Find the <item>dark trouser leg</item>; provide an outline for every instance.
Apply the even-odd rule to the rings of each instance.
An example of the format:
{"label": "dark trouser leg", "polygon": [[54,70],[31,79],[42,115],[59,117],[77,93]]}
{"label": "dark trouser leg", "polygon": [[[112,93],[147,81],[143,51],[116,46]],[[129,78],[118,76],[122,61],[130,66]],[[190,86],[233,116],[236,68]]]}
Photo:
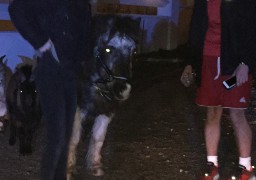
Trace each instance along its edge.
{"label": "dark trouser leg", "polygon": [[62,172],[65,172],[65,177],[66,175],[67,163],[67,159],[69,143],[71,136],[73,126],[74,118],[76,107],[77,102],[76,99],[76,95],[77,89],[73,87],[76,87],[75,81],[74,80],[68,82],[65,87],[65,91],[66,95],[65,94],[66,100],[65,108],[66,110],[65,114],[66,112],[65,118],[66,122],[66,126],[65,141],[62,143],[65,143],[65,145],[59,160],[58,166],[56,170],[55,180],[56,178],[56,180],[59,178],[57,177],[62,177]]}
{"label": "dark trouser leg", "polygon": [[[42,108],[43,115],[46,128],[47,137],[46,139],[47,143],[43,153],[41,167],[41,180],[62,180],[66,179],[66,162],[68,143],[70,135],[66,133],[72,130],[72,126],[73,118],[71,118],[72,113],[74,117],[75,107],[71,108],[73,107],[76,101],[76,93],[74,84],[74,79],[70,77],[66,77],[62,71],[58,63],[52,59],[48,57],[39,61],[37,72],[37,86],[39,93],[40,101]],[[69,90],[65,87],[69,87],[70,85],[70,92],[65,92]],[[70,104],[71,100],[74,102]]]}

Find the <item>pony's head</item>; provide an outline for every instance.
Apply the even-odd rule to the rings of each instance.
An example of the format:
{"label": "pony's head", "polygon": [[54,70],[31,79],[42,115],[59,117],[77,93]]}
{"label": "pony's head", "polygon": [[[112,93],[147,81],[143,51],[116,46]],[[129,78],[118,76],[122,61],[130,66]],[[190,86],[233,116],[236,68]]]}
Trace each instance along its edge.
{"label": "pony's head", "polygon": [[140,27],[140,19],[133,19],[129,17],[126,17],[110,15],[111,16],[98,16],[94,17],[94,29],[95,45],[93,51],[94,56],[94,60],[96,61],[98,73],[98,77],[96,76],[94,80],[98,83],[105,83],[105,84],[112,94],[113,98],[119,100],[126,100],[129,96],[131,89],[131,85],[129,82],[129,78],[131,78],[132,72],[132,60],[136,51],[137,40]]}

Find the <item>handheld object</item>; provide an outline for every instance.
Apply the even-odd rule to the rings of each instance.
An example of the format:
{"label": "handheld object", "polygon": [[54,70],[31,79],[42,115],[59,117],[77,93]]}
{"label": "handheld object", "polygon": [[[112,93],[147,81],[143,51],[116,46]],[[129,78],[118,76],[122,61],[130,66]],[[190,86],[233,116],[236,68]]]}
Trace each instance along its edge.
{"label": "handheld object", "polygon": [[231,78],[224,81],[223,80],[223,85],[228,89],[230,89],[236,85],[236,76],[235,76],[231,77]]}

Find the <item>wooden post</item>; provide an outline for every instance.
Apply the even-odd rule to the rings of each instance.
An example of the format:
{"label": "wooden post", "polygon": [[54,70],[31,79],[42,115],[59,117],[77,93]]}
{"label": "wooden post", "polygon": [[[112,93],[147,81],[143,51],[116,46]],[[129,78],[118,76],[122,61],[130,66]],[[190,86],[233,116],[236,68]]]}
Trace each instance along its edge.
{"label": "wooden post", "polygon": [[16,31],[16,29],[12,22],[9,20],[0,20],[0,31]]}

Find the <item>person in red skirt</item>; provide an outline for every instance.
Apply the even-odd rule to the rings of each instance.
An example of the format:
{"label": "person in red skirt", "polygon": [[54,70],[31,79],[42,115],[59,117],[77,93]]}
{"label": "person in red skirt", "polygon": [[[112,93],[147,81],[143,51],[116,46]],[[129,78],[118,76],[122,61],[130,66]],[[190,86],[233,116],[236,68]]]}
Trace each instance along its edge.
{"label": "person in red skirt", "polygon": [[[239,155],[239,164],[235,176],[229,179],[249,180],[256,179],[252,171],[251,158],[252,132],[245,115],[245,111],[249,104],[252,85],[252,75],[256,54],[256,0],[195,0],[194,8],[191,23],[189,39],[189,57],[181,78],[185,76],[190,76],[195,69],[197,76],[198,88],[196,102],[199,106],[203,106],[207,107],[207,116],[204,129],[207,155],[207,171],[199,179],[206,180],[219,179],[218,148],[221,135],[221,119],[224,107],[229,110],[230,117],[237,143]],[[234,76],[237,84],[229,89],[224,86],[222,82]]]}

